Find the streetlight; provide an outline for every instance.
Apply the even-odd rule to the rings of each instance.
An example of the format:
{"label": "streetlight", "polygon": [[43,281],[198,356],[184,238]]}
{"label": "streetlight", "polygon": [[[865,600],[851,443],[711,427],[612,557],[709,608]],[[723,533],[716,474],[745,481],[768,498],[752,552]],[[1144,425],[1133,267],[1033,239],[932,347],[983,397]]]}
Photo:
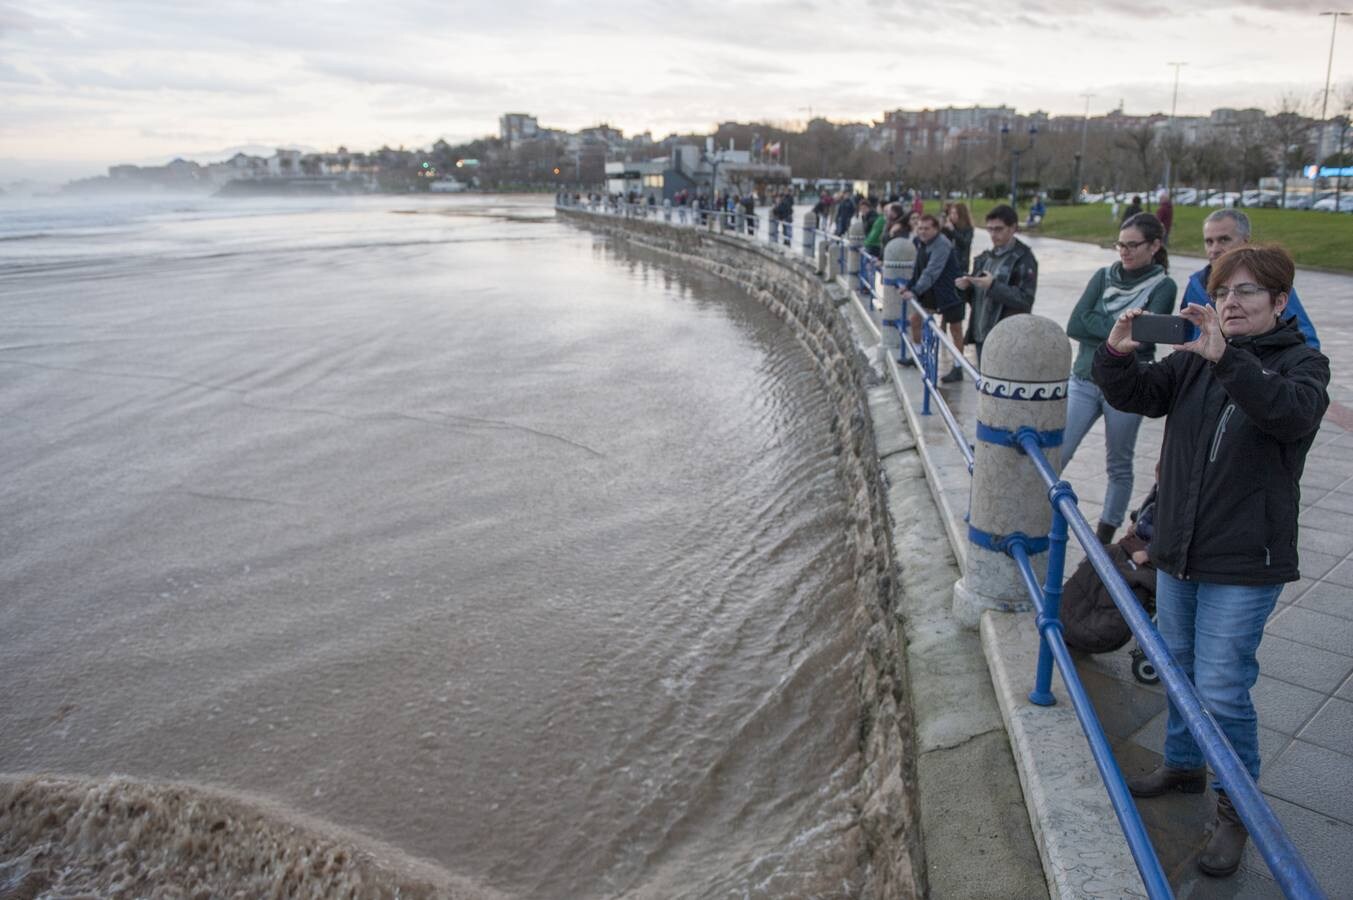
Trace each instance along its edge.
{"label": "streetlight", "polygon": [[[1170,62],[1166,64],[1175,68],[1175,78],[1171,112],[1168,129],[1173,139],[1174,134],[1180,70],[1188,62]],[[1173,149],[1172,143],[1167,149],[1165,175],[1165,186],[1167,195],[1171,195],[1172,187],[1172,153],[1168,151]]]}
{"label": "streetlight", "polygon": [[1082,130],[1080,151],[1075,154],[1075,182],[1073,187],[1071,200],[1073,204],[1077,203],[1082,187],[1082,161],[1086,153],[1088,128],[1088,121],[1090,100],[1097,95],[1087,93],[1081,95],[1086,101]]}
{"label": "streetlight", "polygon": [[[1017,207],[1017,191],[1019,164],[1020,156],[1025,152],[1033,148],[1038,131],[1036,125],[1031,124],[1028,130],[1029,139],[1027,145],[1021,148],[1015,148],[1011,142],[1009,148],[1012,156],[1010,195],[1011,205]],[[1001,132],[1003,141],[1009,142],[1010,129],[1008,122],[1002,124]]]}
{"label": "streetlight", "polygon": [[[1340,16],[1349,16],[1353,14],[1345,11],[1328,11],[1318,14],[1322,16],[1330,16],[1332,20],[1332,29],[1321,117],[1322,127],[1320,143],[1322,150],[1328,128],[1328,121],[1326,117],[1329,95],[1335,39],[1337,32],[1337,26]],[[1335,213],[1339,212],[1340,193],[1343,162],[1343,130],[1346,126],[1346,122],[1341,128],[1339,153],[1336,164],[1341,171],[1336,177]],[[1317,167],[1321,161],[1317,158]],[[1319,177],[1319,168],[1317,168],[1317,177]]]}

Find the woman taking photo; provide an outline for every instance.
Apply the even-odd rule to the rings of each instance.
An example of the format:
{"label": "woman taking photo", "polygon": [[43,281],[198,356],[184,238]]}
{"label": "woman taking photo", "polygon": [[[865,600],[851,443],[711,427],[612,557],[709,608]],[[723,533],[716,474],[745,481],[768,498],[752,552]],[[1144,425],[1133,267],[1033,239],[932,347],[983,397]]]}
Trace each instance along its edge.
{"label": "woman taking photo", "polygon": [[[1067,417],[1062,454],[1062,466],[1069,464],[1084,436],[1102,414],[1105,420],[1105,446],[1107,483],[1097,534],[1102,543],[1109,544],[1125,517],[1133,486],[1133,458],[1141,416],[1115,409],[1107,403],[1090,376],[1095,350],[1108,336],[1118,318],[1127,310],[1140,309],[1165,315],[1173,311],[1178,288],[1168,276],[1168,255],[1163,245],[1164,232],[1161,223],[1151,214],[1140,213],[1123,222],[1116,245],[1120,261],[1095,273],[1073,311],[1067,325],[1067,335],[1080,343],[1068,388]],[[1143,363],[1154,359],[1154,345],[1144,345],[1135,352]]]}
{"label": "woman taking photo", "polygon": [[[1254,779],[1260,775],[1257,717],[1249,695],[1260,670],[1255,656],[1268,618],[1284,583],[1299,579],[1297,539],[1300,483],[1304,462],[1328,404],[1329,362],[1306,344],[1294,318],[1283,319],[1295,269],[1291,257],[1282,248],[1245,245],[1228,252],[1214,263],[1207,289],[1214,305],[1189,305],[1182,312],[1201,332],[1159,363],[1142,363],[1130,327],[1142,309],[1124,311],[1093,359],[1093,376],[1110,405],[1124,412],[1166,418],[1151,560],[1157,567],[1157,623],[1162,638]],[[1153,797],[1172,791],[1199,793],[1205,789],[1205,759],[1174,705],[1170,703],[1162,767],[1127,781],[1134,796]],[[1198,864],[1205,874],[1225,877],[1237,869],[1248,833],[1223,790],[1217,784],[1217,819]]]}

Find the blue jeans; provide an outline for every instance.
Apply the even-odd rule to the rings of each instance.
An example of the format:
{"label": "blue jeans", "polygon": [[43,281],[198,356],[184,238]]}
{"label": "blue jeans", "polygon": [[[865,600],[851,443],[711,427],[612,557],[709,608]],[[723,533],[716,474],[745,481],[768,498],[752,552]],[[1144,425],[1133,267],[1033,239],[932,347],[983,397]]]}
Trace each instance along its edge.
{"label": "blue jeans", "polygon": [[[1230,585],[1179,580],[1160,570],[1157,574],[1157,625],[1164,642],[1198,692],[1206,709],[1210,711],[1252,777],[1258,780],[1260,769],[1257,718],[1249,693],[1260,672],[1256,656],[1266,623],[1283,585]],[[1204,765],[1204,757],[1174,704],[1169,704],[1164,757],[1168,767],[1195,768]]]}
{"label": "blue jeans", "polygon": [[1067,416],[1062,449],[1063,469],[1070,462],[1080,442],[1101,414],[1105,418],[1106,470],[1108,480],[1100,521],[1117,527],[1123,524],[1131,497],[1134,479],[1133,464],[1136,440],[1142,416],[1116,410],[1105,401],[1099,388],[1093,382],[1073,375],[1069,378]]}

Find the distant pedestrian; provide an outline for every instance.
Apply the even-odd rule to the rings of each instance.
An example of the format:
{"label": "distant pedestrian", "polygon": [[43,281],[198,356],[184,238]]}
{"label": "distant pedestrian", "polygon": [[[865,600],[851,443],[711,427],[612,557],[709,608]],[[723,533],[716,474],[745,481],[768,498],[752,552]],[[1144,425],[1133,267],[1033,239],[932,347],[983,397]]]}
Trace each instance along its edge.
{"label": "distant pedestrian", "polygon": [[[904,301],[916,298],[927,311],[940,313],[943,326],[947,326],[959,352],[962,353],[962,328],[964,305],[955,285],[960,273],[952,244],[941,232],[939,219],[935,216],[927,214],[920,217],[917,231],[918,251],[912,278],[901,294]],[[920,316],[914,313],[911,317],[912,342],[920,344],[923,321]],[[941,379],[946,382],[962,381],[962,370],[955,359],[951,370]]]}
{"label": "distant pedestrian", "polygon": [[1156,216],[1160,221],[1164,230],[1164,242],[1167,246],[1173,223],[1173,205],[1169,192],[1162,190],[1159,195],[1159,201]]}
{"label": "distant pedestrian", "polygon": [[974,224],[967,206],[962,202],[949,204],[945,217],[943,230],[954,246],[960,272],[965,274],[969,272],[971,260],[971,251],[974,234]]}
{"label": "distant pedestrian", "polygon": [[1120,227],[1130,219],[1142,212],[1141,197],[1138,195],[1133,195],[1130,205],[1126,209],[1120,223]]}
{"label": "distant pedestrian", "polygon": [[856,209],[855,204],[849,193],[843,190],[836,205],[836,235],[841,236],[845,235],[855,215]]}
{"label": "distant pedestrian", "polygon": [[917,192],[913,198],[911,212],[916,215],[921,215],[924,211],[924,202],[919,192]]}

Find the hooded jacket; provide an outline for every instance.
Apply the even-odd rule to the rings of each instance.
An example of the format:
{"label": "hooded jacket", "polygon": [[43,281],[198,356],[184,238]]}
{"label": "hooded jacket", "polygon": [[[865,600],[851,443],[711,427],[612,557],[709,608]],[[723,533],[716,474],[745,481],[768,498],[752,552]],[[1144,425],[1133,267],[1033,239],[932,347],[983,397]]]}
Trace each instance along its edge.
{"label": "hooded jacket", "polygon": [[[1131,271],[1125,271],[1120,261],[1095,272],[1068,320],[1067,335],[1080,343],[1072,374],[1081,379],[1090,379],[1095,349],[1106,340],[1118,317],[1129,309],[1144,308],[1150,313],[1167,314],[1173,312],[1177,288],[1162,266],[1153,264]],[[1145,345],[1136,352],[1140,360],[1147,362],[1155,357],[1155,345]]]}
{"label": "hooded jacket", "polygon": [[1177,578],[1223,584],[1278,584],[1299,579],[1297,540],[1300,486],[1305,459],[1328,404],[1329,361],[1309,346],[1291,318],[1264,335],[1232,339],[1215,365],[1196,353],[1179,350],[1157,363],[1142,363],[1133,355],[1117,356],[1101,344],[1093,358],[1093,375],[1108,401],[1116,409],[1153,417],[1168,416],[1160,462],[1160,480],[1150,557],[1155,566]]}

